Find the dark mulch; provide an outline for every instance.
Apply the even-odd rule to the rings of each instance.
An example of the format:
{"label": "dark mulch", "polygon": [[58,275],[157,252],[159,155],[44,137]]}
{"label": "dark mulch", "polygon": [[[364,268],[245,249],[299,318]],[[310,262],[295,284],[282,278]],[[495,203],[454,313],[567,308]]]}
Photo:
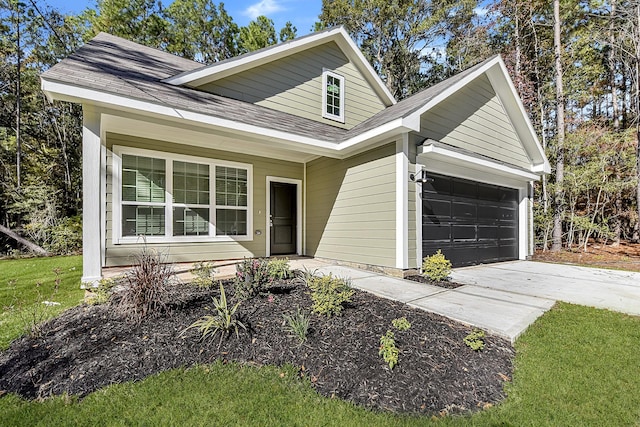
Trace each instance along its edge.
{"label": "dark mulch", "polygon": [[[340,317],[328,318],[312,315],[309,339],[301,346],[283,330],[283,314],[294,313],[298,306],[310,311],[311,303],[307,288],[292,282],[283,282],[273,289],[271,297],[259,297],[241,304],[238,313],[248,329],[237,338],[233,335],[221,342],[218,337],[201,341],[195,328],[183,333],[186,327],[203,315],[210,313],[211,297],[219,293],[218,289],[202,290],[184,284],[174,290],[172,314],[134,324],[117,316],[112,306],[80,306],[69,310],[48,324],[45,335],[39,339],[24,337],[14,341],[8,350],[0,354],[0,390],[17,393],[27,398],[38,398],[66,393],[83,396],[110,384],[142,379],[152,374],[178,367],[211,362],[217,359],[237,361],[254,365],[280,365],[289,363],[299,367],[301,376],[309,380],[317,391],[326,396],[336,396],[373,408],[402,412],[423,413],[472,411],[503,399],[503,384],[512,375],[514,350],[508,341],[488,334],[485,350],[474,352],[462,342],[471,329],[446,318],[359,291]],[[390,329],[392,319],[404,316],[413,324],[407,332],[395,331],[397,345],[401,350],[399,364],[391,371],[378,354],[380,336]],[[233,300],[231,286],[227,284],[228,292]]]}
{"label": "dark mulch", "polygon": [[428,284],[449,289],[454,289],[465,285],[447,280],[443,281],[432,281],[423,276],[419,275],[406,276],[405,279],[411,280],[416,282]]}

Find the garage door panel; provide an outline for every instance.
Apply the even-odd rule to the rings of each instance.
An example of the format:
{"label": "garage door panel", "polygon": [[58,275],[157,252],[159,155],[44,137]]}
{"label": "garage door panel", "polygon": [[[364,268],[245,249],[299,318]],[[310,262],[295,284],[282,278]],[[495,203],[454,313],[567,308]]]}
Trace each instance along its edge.
{"label": "garage door panel", "polygon": [[498,239],[499,231],[499,230],[498,226],[478,226],[478,239],[485,240],[489,239],[496,240]]}
{"label": "garage door panel", "polygon": [[423,201],[423,215],[429,216],[433,216],[437,218],[451,218],[451,202],[448,200],[433,200]]}
{"label": "garage door panel", "polygon": [[425,236],[426,240],[432,243],[444,243],[448,245],[451,241],[450,225],[448,223],[443,225],[435,225],[427,224],[423,225],[423,236]]}
{"label": "garage door panel", "polygon": [[430,176],[433,180],[423,184],[423,192],[428,193],[433,193],[445,195],[449,195],[451,192],[451,181],[449,178],[441,176]]}
{"label": "garage door panel", "polygon": [[423,185],[423,255],[428,256],[440,249],[455,267],[460,266],[516,259],[518,252],[518,194],[517,190],[441,175],[430,174],[434,181]]}
{"label": "garage door panel", "polygon": [[468,203],[452,202],[452,215],[454,219],[458,219],[464,221],[474,221],[477,217],[477,211],[478,207],[477,204]]}
{"label": "garage door panel", "polygon": [[476,229],[475,225],[461,225],[455,224],[451,226],[453,242],[458,242],[471,241],[473,242],[477,240]]}
{"label": "garage door panel", "polygon": [[455,179],[453,180],[452,195],[454,196],[473,199],[477,198],[477,184],[470,181],[457,180]]}

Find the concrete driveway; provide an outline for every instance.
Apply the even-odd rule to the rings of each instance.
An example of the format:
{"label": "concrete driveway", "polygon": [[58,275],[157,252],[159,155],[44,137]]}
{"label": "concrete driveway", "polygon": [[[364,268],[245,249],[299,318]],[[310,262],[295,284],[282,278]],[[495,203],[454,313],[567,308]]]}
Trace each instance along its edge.
{"label": "concrete driveway", "polygon": [[546,263],[527,261],[507,262],[454,269],[451,279],[460,283],[493,290],[528,296],[572,303],[612,310],[634,315],[640,315],[640,273]]}

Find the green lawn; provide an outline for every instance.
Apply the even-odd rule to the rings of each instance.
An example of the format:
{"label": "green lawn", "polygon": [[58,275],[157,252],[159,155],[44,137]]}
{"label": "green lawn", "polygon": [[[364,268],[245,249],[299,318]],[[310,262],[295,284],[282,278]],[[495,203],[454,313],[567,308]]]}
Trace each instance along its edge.
{"label": "green lawn", "polygon": [[[68,308],[78,304],[84,298],[84,291],[80,289],[80,280],[82,273],[82,260],[81,256],[65,257],[33,258],[9,260],[0,260],[0,349],[4,349],[9,345],[10,341],[23,334],[26,328],[32,324],[34,320],[53,316]],[[42,301],[59,302],[59,306],[45,306]],[[60,280],[58,290],[54,292],[56,277]]]}
{"label": "green lawn", "polygon": [[[412,426],[432,424],[430,417],[419,418],[372,412],[336,399],[324,398],[316,394],[308,383],[296,379],[295,369],[270,367],[262,368],[217,364],[163,373],[140,382],[115,385],[92,394],[82,401],[63,397],[49,399],[43,402],[27,402],[10,395],[0,398],[0,425],[196,425],[378,426]],[[516,373],[507,390],[509,398],[501,404],[470,417],[449,417],[437,420],[439,425],[520,426],[604,426],[638,425],[640,421],[640,350],[640,318],[584,307],[562,303],[539,319],[517,342]],[[80,259],[70,259],[67,269],[75,263],[79,271]],[[0,271],[4,273],[5,265],[16,261],[0,261]]]}

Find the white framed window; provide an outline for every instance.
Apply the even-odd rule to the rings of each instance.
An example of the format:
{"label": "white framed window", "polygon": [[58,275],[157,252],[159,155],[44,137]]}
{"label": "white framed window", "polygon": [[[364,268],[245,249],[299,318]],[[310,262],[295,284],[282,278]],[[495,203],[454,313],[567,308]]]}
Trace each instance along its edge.
{"label": "white framed window", "polygon": [[150,242],[252,240],[252,165],[119,146],[113,148],[113,198],[112,223],[114,243],[128,243],[139,242],[141,237]]}
{"label": "white framed window", "polygon": [[323,70],[323,117],[344,123],[344,105],[345,81],[344,77],[328,70]]}

